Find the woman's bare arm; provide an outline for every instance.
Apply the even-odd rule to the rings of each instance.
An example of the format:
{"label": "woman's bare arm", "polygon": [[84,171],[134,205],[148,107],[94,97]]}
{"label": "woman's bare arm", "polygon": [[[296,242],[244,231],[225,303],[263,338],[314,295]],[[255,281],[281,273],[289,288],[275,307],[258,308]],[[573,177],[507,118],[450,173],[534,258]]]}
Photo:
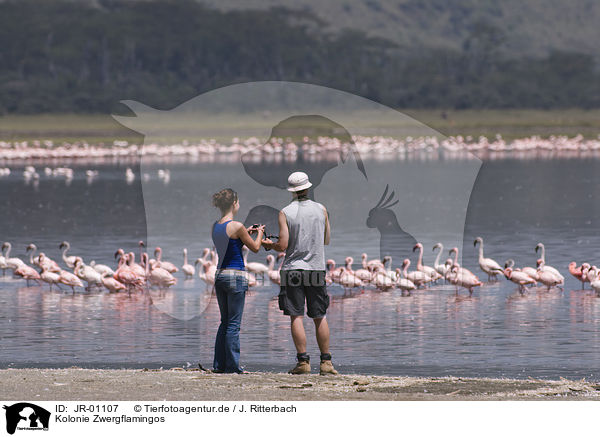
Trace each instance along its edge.
{"label": "woman's bare arm", "polygon": [[232,238],[239,238],[251,251],[255,253],[259,251],[263,237],[264,233],[264,224],[258,228],[256,239],[252,239],[252,238],[245,226],[239,222],[235,222],[238,226],[237,230],[233,233]]}

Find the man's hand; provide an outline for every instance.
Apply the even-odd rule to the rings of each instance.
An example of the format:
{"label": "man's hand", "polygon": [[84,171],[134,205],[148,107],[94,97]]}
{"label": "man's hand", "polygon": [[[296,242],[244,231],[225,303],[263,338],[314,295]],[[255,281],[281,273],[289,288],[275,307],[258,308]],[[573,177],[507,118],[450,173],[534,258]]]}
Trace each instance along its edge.
{"label": "man's hand", "polygon": [[266,249],[269,250],[272,248],[273,244],[274,244],[272,240],[268,238],[261,240],[261,242],[262,246]]}

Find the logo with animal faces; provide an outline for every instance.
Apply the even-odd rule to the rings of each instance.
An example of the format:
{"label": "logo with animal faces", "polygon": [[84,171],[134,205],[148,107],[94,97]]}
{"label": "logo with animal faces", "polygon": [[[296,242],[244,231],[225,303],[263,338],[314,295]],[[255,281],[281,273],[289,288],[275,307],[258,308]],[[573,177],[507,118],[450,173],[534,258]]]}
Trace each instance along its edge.
{"label": "logo with animal faces", "polygon": [[45,409],[37,405],[30,403],[18,403],[8,406],[4,405],[6,420],[6,430],[8,434],[12,435],[18,430],[48,430],[51,413]]}
{"label": "logo with animal faces", "polygon": [[[277,213],[292,200],[286,188],[288,175],[296,170],[307,173],[312,184],[310,197],[327,208],[331,226],[330,246],[326,246],[326,258],[340,260],[370,256],[388,260],[392,266],[400,266],[405,258],[412,257],[416,242],[430,249],[437,243],[461,249],[469,199],[482,161],[465,151],[460,159],[453,159],[440,145],[445,139],[442,134],[401,112],[361,97],[326,87],[296,82],[253,82],[228,86],[202,94],[170,110],[158,110],[134,101],[124,101],[135,116],[112,116],[121,124],[144,135],[144,142],[140,150],[140,166],[149,247],[162,246],[166,254],[178,255],[184,246],[193,257],[212,245],[211,229],[219,213],[211,205],[211,194],[231,186],[239,195],[240,209],[236,218],[247,226],[257,223],[266,224],[267,234],[277,234]],[[154,306],[176,318],[188,319],[203,313],[210,299],[210,285],[200,292],[196,284],[187,292],[153,297]],[[168,185],[145,175],[155,174],[159,169],[170,173]],[[160,145],[171,145],[178,154],[160,155]],[[428,250],[420,252],[422,257],[433,257],[434,253]],[[405,145],[400,152],[396,146],[400,142]],[[261,250],[257,256],[264,258],[266,254]],[[410,152],[417,145],[420,152]]]}

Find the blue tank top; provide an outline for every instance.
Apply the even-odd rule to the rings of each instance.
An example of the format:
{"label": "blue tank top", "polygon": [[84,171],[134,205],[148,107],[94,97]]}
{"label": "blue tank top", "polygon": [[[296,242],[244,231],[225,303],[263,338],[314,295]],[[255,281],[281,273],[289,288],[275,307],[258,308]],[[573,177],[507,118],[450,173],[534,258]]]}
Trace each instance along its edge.
{"label": "blue tank top", "polygon": [[230,269],[245,270],[244,259],[243,261],[242,250],[243,244],[241,239],[233,239],[228,236],[226,232],[226,226],[231,220],[223,223],[214,222],[212,234],[212,238],[218,254],[219,260],[219,269]]}

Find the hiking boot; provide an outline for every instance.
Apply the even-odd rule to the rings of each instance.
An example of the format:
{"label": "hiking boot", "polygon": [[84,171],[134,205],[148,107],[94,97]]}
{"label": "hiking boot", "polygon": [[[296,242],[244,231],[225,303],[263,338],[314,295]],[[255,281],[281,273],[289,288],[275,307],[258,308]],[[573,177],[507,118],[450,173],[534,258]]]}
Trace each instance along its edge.
{"label": "hiking boot", "polygon": [[320,375],[337,375],[338,371],[334,368],[332,363],[331,360],[321,360],[320,367]]}
{"label": "hiking boot", "polygon": [[295,367],[288,372],[291,374],[310,374],[311,370],[310,363],[307,361],[298,361]]}

